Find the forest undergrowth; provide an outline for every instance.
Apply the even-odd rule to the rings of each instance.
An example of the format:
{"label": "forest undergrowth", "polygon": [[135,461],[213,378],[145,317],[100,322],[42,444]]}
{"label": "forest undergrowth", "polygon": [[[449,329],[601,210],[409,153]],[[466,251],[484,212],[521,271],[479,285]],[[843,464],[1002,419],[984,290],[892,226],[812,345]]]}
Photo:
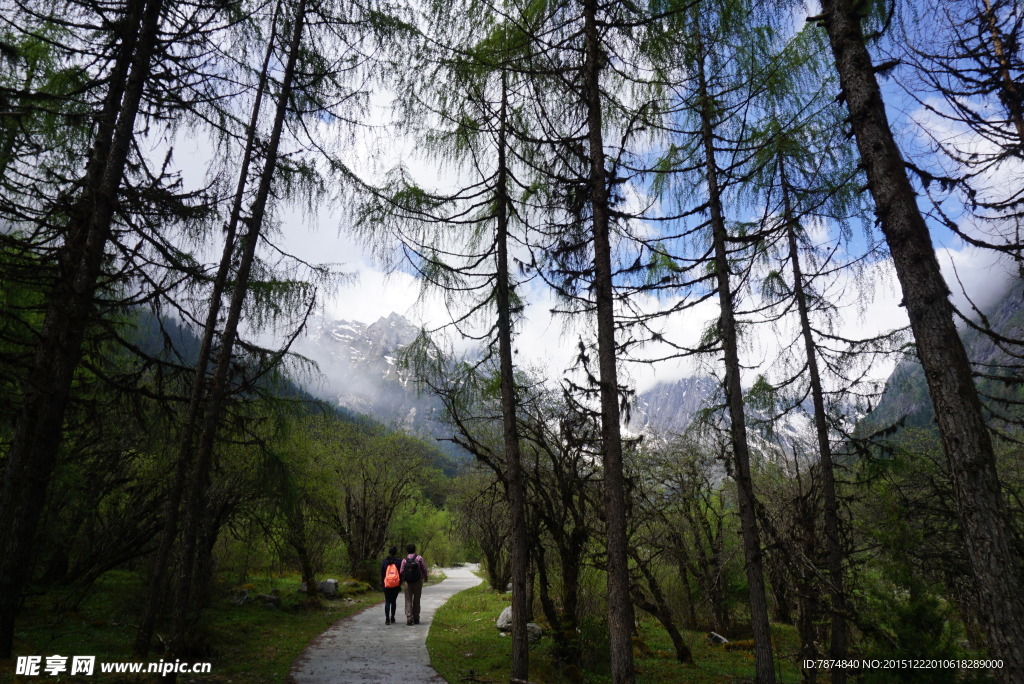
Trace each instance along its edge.
{"label": "forest undergrowth", "polygon": [[[370,590],[368,585],[342,578],[336,599],[312,598],[296,591],[302,581],[297,572],[249,577],[244,585],[236,585],[226,580],[215,582],[209,610],[204,612],[202,629],[206,651],[189,656],[193,662],[212,662],[212,673],[183,679],[212,684],[240,683],[253,684],[277,684],[284,682],[293,662],[312,640],[336,622],[382,600],[379,592]],[[129,571],[116,571],[105,574],[88,598],[76,610],[61,612],[53,595],[32,596],[26,601],[24,621],[18,631],[15,642],[19,652],[70,655],[96,655],[98,662],[135,661],[132,650],[138,604],[143,590],[137,574]],[[141,682],[149,680],[139,675],[65,676],[61,676],[61,682]],[[280,596],[282,607],[271,609],[256,601],[240,605],[234,600],[244,590],[252,597],[260,594]],[[7,674],[15,671],[13,661],[0,660],[0,672]],[[154,654],[148,661],[155,662],[160,659]]]}
{"label": "forest undergrowth", "polygon": [[[503,609],[510,604],[511,594],[498,593],[483,584],[453,596],[435,615],[427,641],[432,665],[447,682],[501,682],[507,670],[512,648],[511,637],[496,630],[495,621]],[[706,632],[683,630],[683,635],[693,653],[694,665],[677,662],[667,633],[652,619],[643,616],[638,622],[640,635],[634,638],[634,654],[637,682],[651,684],[690,682],[697,684],[753,681],[755,664],[750,648],[734,649],[708,643]],[[530,647],[530,682],[537,684],[561,684],[569,682],[603,683],[610,681],[606,629],[604,622],[596,619],[583,623],[579,636],[585,654],[580,667],[563,667],[558,664],[552,639],[546,635]],[[777,674],[780,682],[798,682],[802,680],[798,659],[799,637],[792,626],[772,624],[773,644],[779,656]],[[547,633],[551,629],[541,618],[537,621]]]}

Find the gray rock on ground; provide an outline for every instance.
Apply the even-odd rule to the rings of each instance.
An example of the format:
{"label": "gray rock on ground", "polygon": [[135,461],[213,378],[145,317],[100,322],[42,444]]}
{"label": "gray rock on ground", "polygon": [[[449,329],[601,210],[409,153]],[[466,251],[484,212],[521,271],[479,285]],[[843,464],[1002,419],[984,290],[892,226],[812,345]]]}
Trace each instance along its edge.
{"label": "gray rock on ground", "polygon": [[258,594],[255,598],[255,601],[262,603],[264,607],[280,609],[281,605],[281,600],[279,596]]}
{"label": "gray rock on ground", "polygon": [[496,626],[499,631],[506,632],[510,632],[512,629],[512,607],[508,605],[502,612],[497,619]]}
{"label": "gray rock on ground", "polygon": [[[503,632],[502,636],[512,631],[512,609],[509,605],[502,612],[496,621],[496,626],[499,631]],[[535,623],[530,622],[526,624],[528,642],[534,643],[540,640],[543,635],[543,631],[541,627]]]}
{"label": "gray rock on ground", "polygon": [[336,596],[338,592],[338,581],[335,579],[327,579],[319,582],[318,589],[323,595],[330,598]]}

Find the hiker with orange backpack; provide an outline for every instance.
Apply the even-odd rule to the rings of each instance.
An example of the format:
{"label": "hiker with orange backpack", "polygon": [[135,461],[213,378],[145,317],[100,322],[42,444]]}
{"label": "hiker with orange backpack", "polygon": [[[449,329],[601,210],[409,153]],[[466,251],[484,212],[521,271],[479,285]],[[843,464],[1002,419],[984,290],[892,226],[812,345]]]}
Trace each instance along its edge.
{"label": "hiker with orange backpack", "polygon": [[394,624],[397,604],[397,597],[401,590],[401,577],[400,570],[402,558],[396,556],[397,548],[393,546],[389,548],[389,556],[382,561],[381,568],[381,585],[383,589],[385,598],[384,608],[385,612],[385,625]]}

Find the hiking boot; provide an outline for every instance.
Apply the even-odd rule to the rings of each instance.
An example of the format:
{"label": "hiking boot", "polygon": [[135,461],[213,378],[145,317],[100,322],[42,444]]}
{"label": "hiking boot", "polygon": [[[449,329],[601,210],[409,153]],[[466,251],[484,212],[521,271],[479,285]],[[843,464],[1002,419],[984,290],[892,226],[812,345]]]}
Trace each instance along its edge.
{"label": "hiking boot", "polygon": [[420,622],[420,621],[419,617],[414,617],[413,620],[413,624],[419,624]]}
{"label": "hiking boot", "polygon": [[407,621],[407,626],[412,626],[414,623],[412,618],[408,618]]}
{"label": "hiking boot", "polygon": [[390,618],[386,616],[385,624],[388,625],[392,624],[391,623],[391,619]]}

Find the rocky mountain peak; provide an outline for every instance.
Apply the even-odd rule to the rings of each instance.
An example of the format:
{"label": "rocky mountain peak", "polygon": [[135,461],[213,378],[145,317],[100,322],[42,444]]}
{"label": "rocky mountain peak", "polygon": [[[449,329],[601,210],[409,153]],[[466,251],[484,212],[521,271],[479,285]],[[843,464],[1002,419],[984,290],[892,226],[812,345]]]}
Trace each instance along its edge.
{"label": "rocky mountain peak", "polygon": [[670,382],[660,383],[637,395],[632,422],[634,429],[671,433],[681,433],[690,423],[697,412],[717,390],[717,385],[712,377],[693,376]]}
{"label": "rocky mountain peak", "polygon": [[[309,388],[310,392],[350,410],[366,414],[382,422],[396,424],[412,432],[437,437],[451,430],[443,425],[440,403],[431,396],[419,396],[409,379],[410,371],[398,368],[398,358],[402,349],[416,339],[419,329],[400,314],[390,313],[369,324],[356,321],[318,319],[312,323],[308,335],[298,350],[317,361],[329,383]],[[631,413],[630,428],[637,432],[682,433],[696,413],[716,391],[716,382],[710,377],[689,377],[662,383],[638,395]]]}
{"label": "rocky mountain peak", "polygon": [[419,329],[400,314],[391,313],[370,324],[357,321],[319,319],[312,322],[307,337],[299,346],[299,351],[317,362],[328,382],[308,389],[311,393],[350,410],[365,414],[383,422],[397,425],[415,433],[432,433],[436,431],[436,408],[431,398],[418,396],[408,381],[409,372],[398,368],[398,357],[402,349],[415,340]]}
{"label": "rocky mountain peak", "polygon": [[388,317],[383,317],[366,327],[365,334],[370,346],[368,353],[375,355],[392,356],[396,354],[404,347],[413,342],[418,333],[418,329],[402,316],[393,312]]}

